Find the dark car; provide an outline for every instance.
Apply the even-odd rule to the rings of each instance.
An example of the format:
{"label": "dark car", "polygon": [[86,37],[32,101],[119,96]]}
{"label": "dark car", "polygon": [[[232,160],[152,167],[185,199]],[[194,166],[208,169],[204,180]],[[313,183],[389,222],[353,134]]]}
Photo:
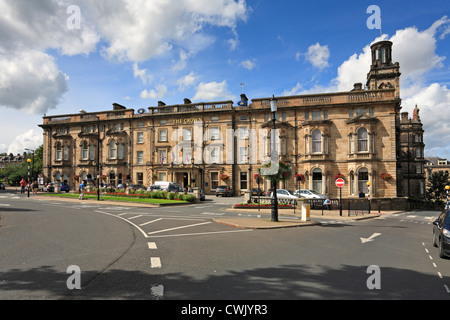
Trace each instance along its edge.
{"label": "dark car", "polygon": [[0,188],[1,190],[5,190],[5,184],[4,183],[0,183]]}
{"label": "dark car", "polygon": [[261,189],[255,188],[254,187],[251,191],[251,196],[263,196],[264,194],[264,193]]}
{"label": "dark car", "polygon": [[450,257],[450,209],[440,214],[439,218],[433,222],[433,237],[432,242],[434,246],[439,248],[439,255],[441,258]]}
{"label": "dark car", "polygon": [[129,188],[133,190],[138,190],[140,189],[147,190],[147,187],[143,186],[145,185],[137,184],[132,184],[134,185],[130,185]]}
{"label": "dark car", "polygon": [[61,184],[61,191],[65,191],[67,194],[70,190],[70,188],[68,184],[62,183]]}
{"label": "dark car", "polygon": [[231,196],[233,195],[233,191],[232,191],[231,187],[227,186],[218,186],[216,189],[216,197],[220,196],[218,195],[225,196]]}

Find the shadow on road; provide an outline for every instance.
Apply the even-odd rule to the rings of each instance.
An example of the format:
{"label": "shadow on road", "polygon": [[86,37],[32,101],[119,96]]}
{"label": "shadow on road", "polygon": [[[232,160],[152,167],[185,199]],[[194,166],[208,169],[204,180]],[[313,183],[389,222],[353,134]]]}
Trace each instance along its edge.
{"label": "shadow on road", "polygon": [[[291,265],[269,268],[257,268],[240,272],[231,271],[223,275],[212,275],[204,279],[195,279],[179,273],[156,275],[135,271],[109,270],[101,274],[95,271],[81,272],[82,290],[68,290],[65,284],[70,275],[48,266],[34,269],[16,269],[0,272],[0,299],[123,299],[138,300],[142,299],[189,300],[254,300],[290,300],[323,299],[335,300],[360,299],[449,299],[443,284],[450,282],[448,278],[440,279],[434,274],[426,274],[404,269],[381,267],[381,289],[368,290],[367,282],[372,273],[367,273],[367,267],[343,265],[339,268],[332,268],[313,264],[311,265]],[[152,289],[159,284],[163,286],[163,293],[158,297]]]}

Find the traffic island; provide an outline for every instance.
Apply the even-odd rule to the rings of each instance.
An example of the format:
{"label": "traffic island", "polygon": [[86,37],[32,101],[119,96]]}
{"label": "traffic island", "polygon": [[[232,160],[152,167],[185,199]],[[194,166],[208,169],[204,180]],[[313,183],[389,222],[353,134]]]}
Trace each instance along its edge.
{"label": "traffic island", "polygon": [[278,222],[276,222],[269,220],[257,218],[221,218],[215,218],[214,222],[238,228],[245,229],[266,229],[287,228],[296,227],[311,226],[320,225],[320,223],[315,221],[305,221],[290,219],[280,218]]}

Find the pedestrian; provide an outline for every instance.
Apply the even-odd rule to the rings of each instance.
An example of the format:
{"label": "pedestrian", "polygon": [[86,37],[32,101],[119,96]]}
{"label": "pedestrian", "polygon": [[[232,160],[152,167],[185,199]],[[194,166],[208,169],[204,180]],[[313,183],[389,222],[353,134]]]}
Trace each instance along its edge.
{"label": "pedestrian", "polygon": [[80,194],[79,199],[79,200],[83,200],[84,199],[85,185],[86,187],[85,182],[84,180],[83,180],[79,187]]}
{"label": "pedestrian", "polygon": [[32,185],[33,194],[36,195],[37,195],[38,187],[38,182],[35,180]]}
{"label": "pedestrian", "polygon": [[21,194],[25,193],[25,188],[27,184],[25,180],[26,179],[21,178],[23,179],[20,181],[21,190]]}
{"label": "pedestrian", "polygon": [[323,206],[327,208],[329,210],[331,210],[331,202],[329,198],[328,198],[323,202]]}

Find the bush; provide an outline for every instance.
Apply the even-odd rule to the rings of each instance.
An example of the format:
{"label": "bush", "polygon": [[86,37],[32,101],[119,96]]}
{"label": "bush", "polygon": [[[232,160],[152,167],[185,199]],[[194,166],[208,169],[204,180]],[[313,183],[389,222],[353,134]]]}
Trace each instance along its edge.
{"label": "bush", "polygon": [[195,196],[192,194],[188,194],[184,196],[184,200],[185,200],[191,203],[195,202]]}
{"label": "bush", "polygon": [[174,200],[176,195],[176,193],[174,192],[170,192],[168,195],[168,199],[170,200]]}

